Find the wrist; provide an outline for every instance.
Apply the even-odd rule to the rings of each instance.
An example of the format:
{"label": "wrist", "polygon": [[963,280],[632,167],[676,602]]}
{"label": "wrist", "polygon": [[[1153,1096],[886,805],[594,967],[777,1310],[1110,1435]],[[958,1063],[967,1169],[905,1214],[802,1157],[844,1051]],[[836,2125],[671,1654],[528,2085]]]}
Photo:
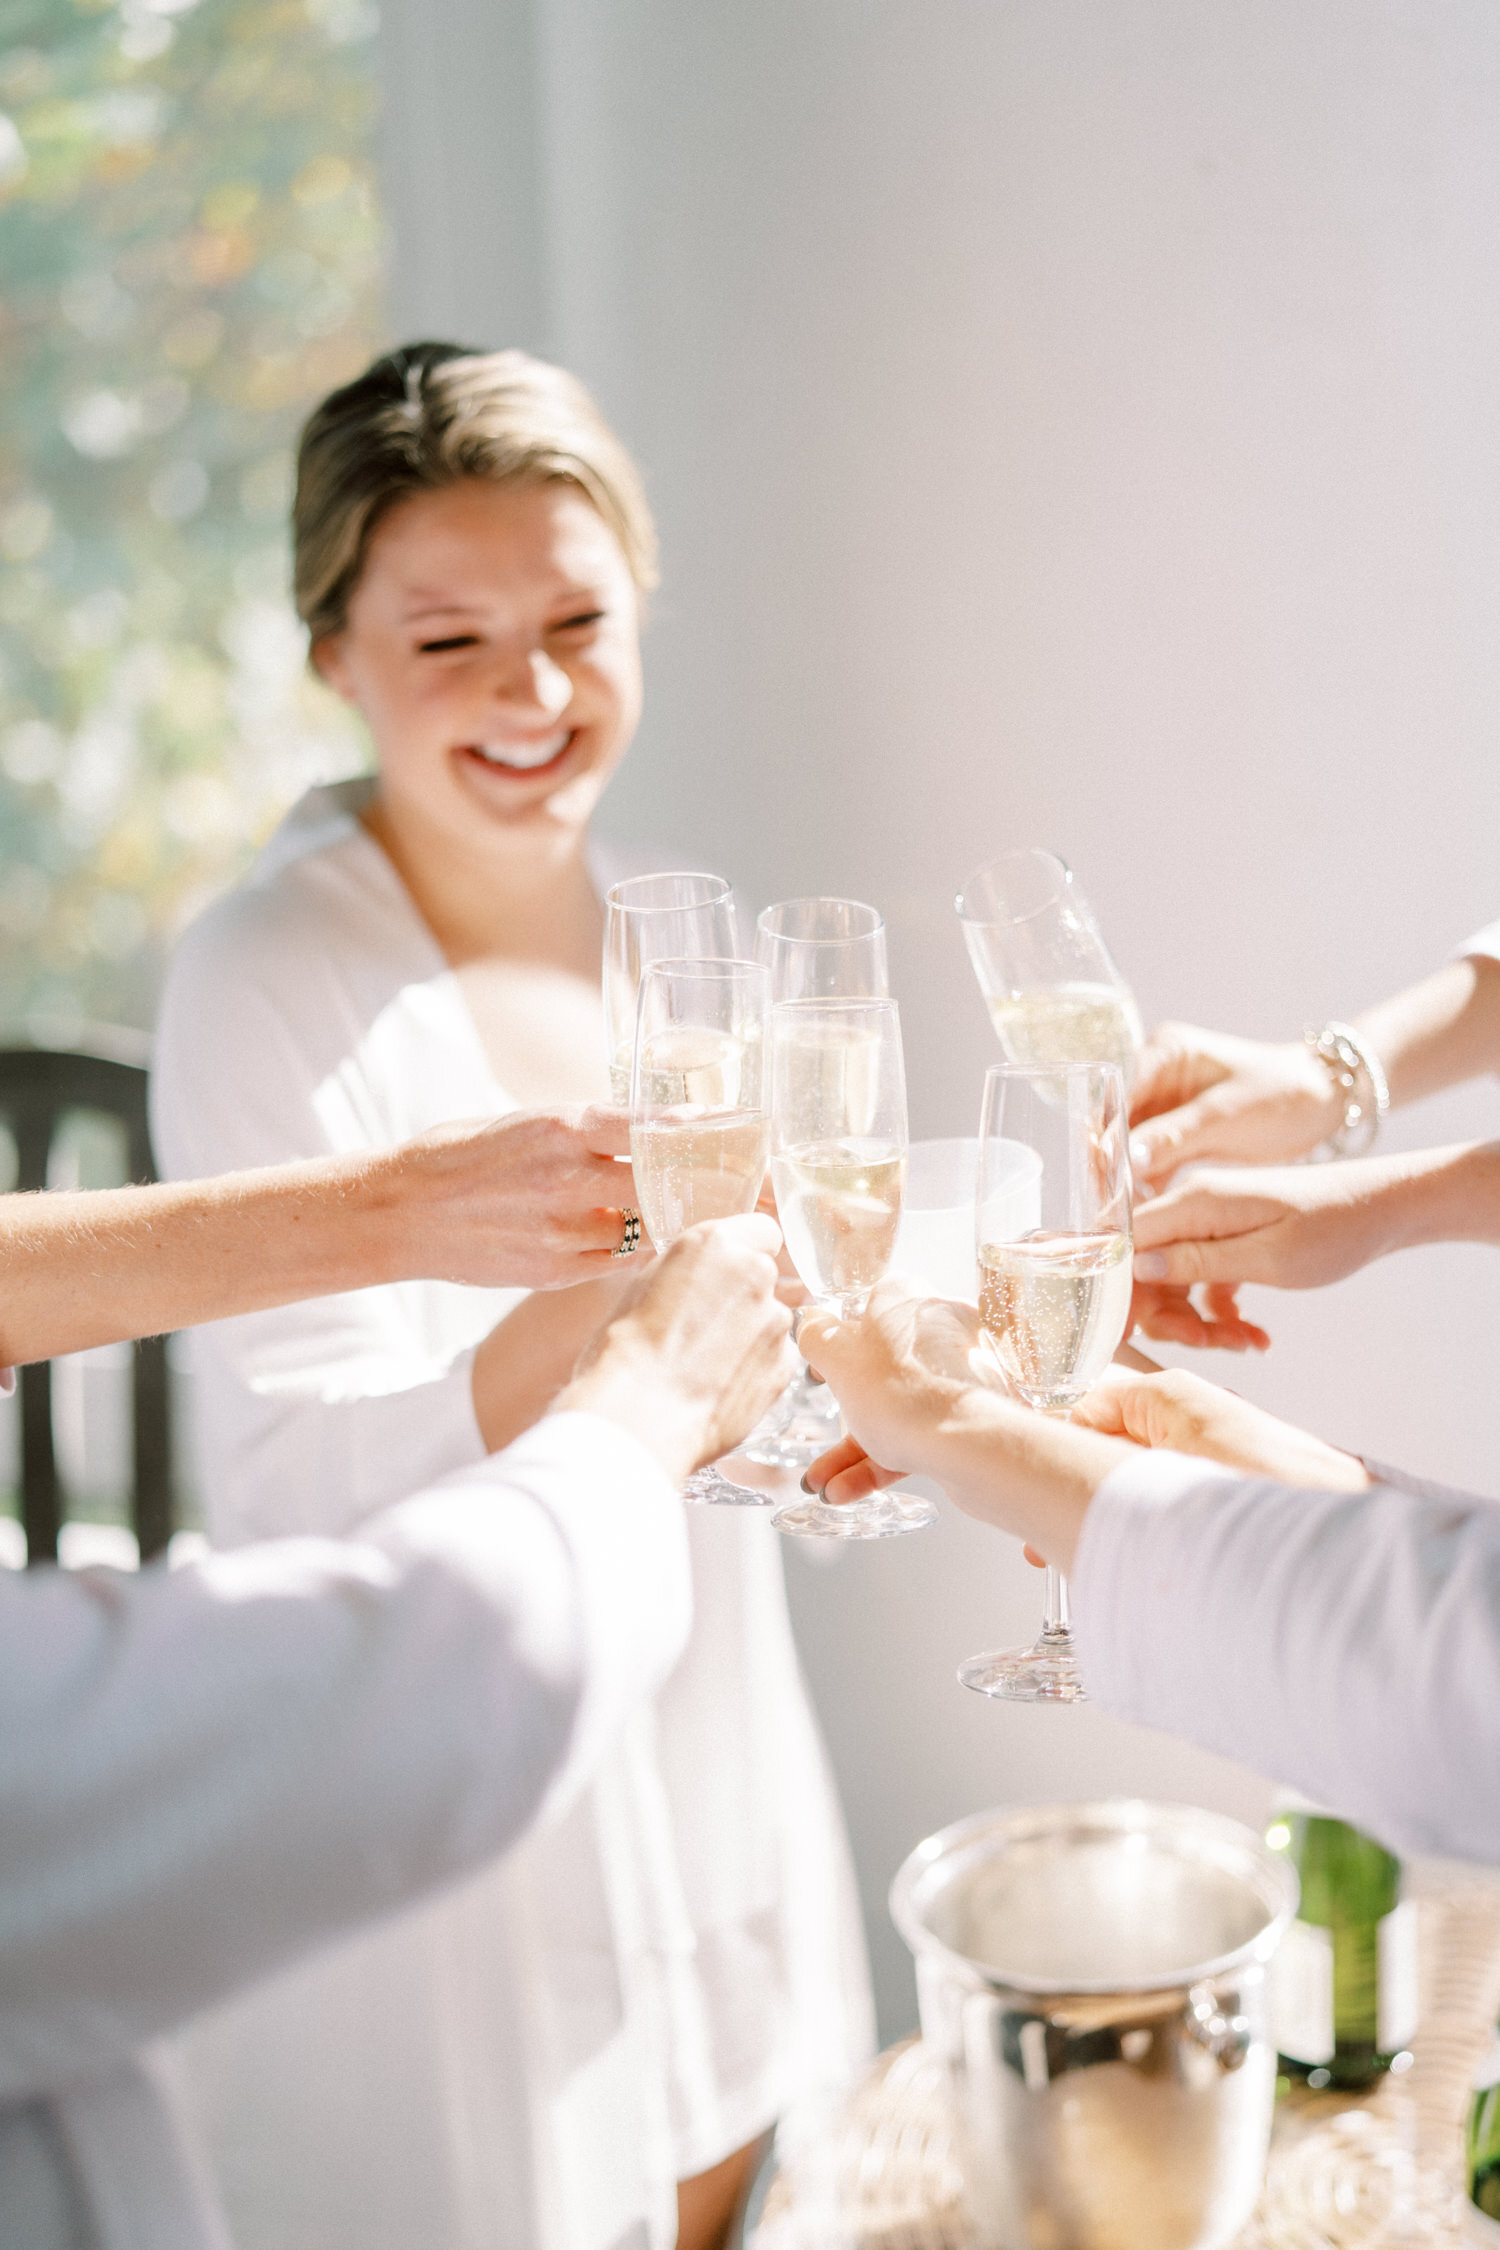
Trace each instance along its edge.
{"label": "wrist", "polygon": [[1363,1491],[1372,1482],[1362,1460],[1290,1425],[1278,1425],[1279,1434],[1264,1454],[1245,1463],[1252,1473],[1270,1474],[1276,1481],[1296,1487],[1336,1491]]}
{"label": "wrist", "polygon": [[706,1411],[686,1397],[665,1369],[660,1352],[629,1333],[628,1317],[615,1322],[589,1365],[571,1380],[553,1403],[551,1412],[584,1411],[599,1415],[626,1429],[653,1452],[673,1482],[681,1485],[697,1465],[707,1445],[708,1419]]}
{"label": "wrist", "polygon": [[347,1175],[327,1200],[336,1231],[335,1252],[354,1276],[340,1285],[349,1288],[441,1276],[448,1266],[441,1254],[442,1224],[440,1167],[434,1150],[419,1140],[348,1160]]}
{"label": "wrist", "polygon": [[1110,1472],[1134,1450],[1124,1442],[1037,1412],[995,1392],[971,1388],[953,1403],[941,1421],[930,1457],[922,1464],[961,1510],[1032,1544],[1065,1572],[1070,1568],[1092,1497]]}
{"label": "wrist", "polygon": [[1500,1142],[1461,1144],[1423,1152],[1401,1160],[1404,1172],[1392,1190],[1392,1249],[1440,1241],[1500,1242]]}
{"label": "wrist", "polygon": [[1309,1026],[1304,1032],[1304,1045],[1326,1072],[1338,1106],[1338,1120],[1326,1143],[1329,1155],[1338,1158],[1363,1155],[1371,1149],[1389,1105],[1389,1092],[1382,1064],[1371,1040],[1358,1027],[1332,1019],[1321,1027]]}

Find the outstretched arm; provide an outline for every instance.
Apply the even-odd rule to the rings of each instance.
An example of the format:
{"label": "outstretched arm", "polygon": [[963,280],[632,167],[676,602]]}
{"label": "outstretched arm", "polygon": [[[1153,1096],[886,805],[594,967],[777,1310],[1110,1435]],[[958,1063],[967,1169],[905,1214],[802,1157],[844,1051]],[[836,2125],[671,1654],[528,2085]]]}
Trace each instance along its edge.
{"label": "outstretched arm", "polygon": [[808,1469],[807,1482],[833,1503],[848,1502],[903,1475],[922,1474],[937,1480],[960,1509],[1022,1539],[1065,1570],[1070,1567],[1094,1493],[1133,1448],[1172,1448],[1241,1470],[1313,1486],[1359,1490],[1368,1480],[1360,1462],[1192,1374],[1113,1366],[1064,1423],[1032,1412],[1006,1392],[983,1348],[978,1314],[967,1304],[902,1296],[899,1282],[877,1290],[865,1321],[845,1324],[822,1312],[802,1317],[798,1344],[836,1393],[849,1434]]}
{"label": "outstretched arm", "polygon": [[485,1123],[445,1126],[396,1148],[158,1186],[0,1197],[0,1365],[9,1365],[404,1278],[439,1278],[478,1285],[553,1288],[609,1273],[620,1236],[619,1206],[634,1200],[629,1166],[613,1161],[628,1152],[628,1122],[618,1110],[517,1113]]}
{"label": "outstretched arm", "polygon": [[373,1519],[352,1539],[267,1542],[168,1571],[0,1574],[0,1885],[6,1937],[0,1995],[0,2100],[77,2082],[246,1983],[480,1865],[583,1779],[637,1701],[657,1687],[679,1655],[690,1624],[690,1572],[677,1484],[694,1465],[740,1440],[785,1381],[789,1316],[775,1298],[775,1225],[755,1216],[689,1231],[660,1264],[549,1417],[501,1457],[466,1469]]}
{"label": "outstretched arm", "polygon": [[835,1498],[856,1496],[862,1476],[890,1477],[874,1460],[935,1477],[964,1511],[1030,1541],[1071,1573],[1076,1636],[1089,1693],[1107,1708],[1282,1777],[1405,1849],[1500,1861],[1500,1510],[1487,1501],[1372,1482],[1361,1463],[1189,1376],[1109,1377],[1064,1424],[1030,1414],[976,1379],[974,1315],[964,1307],[877,1296],[864,1322],[851,1328],[818,1314],[803,1321],[799,1341],[838,1395],[854,1436],[809,1473]]}
{"label": "outstretched arm", "polygon": [[[1483,1143],[1319,1166],[1203,1168],[1138,1207],[1134,1215],[1135,1276],[1148,1293],[1158,1284],[1168,1292],[1200,1283],[1224,1289],[1252,1282],[1297,1289],[1325,1286],[1396,1250],[1426,1242],[1466,1240],[1500,1243],[1500,1143]],[[1153,1306],[1140,1317],[1148,1333],[1165,1334]]]}
{"label": "outstretched arm", "polygon": [[[1281,1043],[1257,1042],[1171,1022],[1154,1031],[1142,1054],[1132,1093],[1132,1156],[1139,1179],[1157,1185],[1187,1161],[1278,1163],[1301,1158],[1329,1138],[1340,1122],[1340,1100],[1329,1070],[1300,1040]],[[1395,1107],[1500,1066],[1500,961],[1482,952],[1449,962],[1428,978],[1359,1015],[1354,1025],[1380,1058]]]}

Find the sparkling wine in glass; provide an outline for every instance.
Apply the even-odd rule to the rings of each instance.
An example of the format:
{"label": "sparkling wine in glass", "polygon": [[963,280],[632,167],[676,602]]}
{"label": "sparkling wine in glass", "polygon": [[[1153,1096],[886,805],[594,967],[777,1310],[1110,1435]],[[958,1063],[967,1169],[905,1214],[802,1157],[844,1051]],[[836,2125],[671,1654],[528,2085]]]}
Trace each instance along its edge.
{"label": "sparkling wine in glass", "polygon": [[[1128,1328],[1131,1297],[1130,1179],[1125,1084],[1117,1063],[1049,1061],[1040,1066],[995,1065],[986,1074],[975,1207],[980,1311],[987,1345],[1012,1389],[1039,1412],[1066,1418],[1111,1360]],[[1047,1567],[1043,1633],[1031,1646],[972,1657],[958,1671],[961,1682],[981,1693],[1010,1700],[1068,1702],[1085,1699],[1071,1636],[1066,1584],[1058,1570]],[[1012,1152],[1018,1143],[1039,1159],[1033,1210],[1017,1213]]]}
{"label": "sparkling wine in glass", "polygon": [[[654,1247],[661,1252],[691,1225],[754,1210],[764,1179],[771,1135],[765,1090],[768,977],[758,963],[727,958],[659,960],[645,967],[640,981],[630,1094],[631,1162],[643,1221]],[[762,1507],[770,1504],[769,1494],[733,1482],[711,1465],[693,1473],[683,1490],[689,1502]]]}
{"label": "sparkling wine in glass", "polygon": [[[877,908],[860,901],[822,896],[786,900],[765,908],[757,920],[756,957],[769,968],[772,1003],[808,999],[881,998],[889,993],[885,924]],[[830,1392],[804,1365],[743,1449],[748,1458],[774,1467],[803,1469],[825,1452],[839,1434],[838,1410]]]}
{"label": "sparkling wine in glass", "polygon": [[[770,1018],[773,1178],[783,1235],[799,1276],[817,1302],[847,1320],[858,1318],[891,1261],[900,1219],[908,1137],[903,1057],[897,1006],[890,998],[789,1001],[772,1006]],[[815,1498],[779,1509],[772,1521],[784,1532],[845,1539],[870,1539],[918,1529],[936,1518],[931,1503],[891,1491],[842,1507]]]}
{"label": "sparkling wine in glass", "polygon": [[711,873],[667,872],[631,878],[615,885],[607,892],[603,965],[603,996],[612,1100],[623,1107],[629,1103],[640,980],[645,967],[660,959],[733,958],[738,950],[732,887],[725,878]]}
{"label": "sparkling wine in glass", "polygon": [[974,971],[1005,1056],[1017,1065],[1081,1061],[1113,1061],[1131,1083],[1143,1035],[1139,1011],[1105,944],[1094,917],[1066,863],[1049,852],[1028,847],[1004,853],[970,876],[956,902]]}

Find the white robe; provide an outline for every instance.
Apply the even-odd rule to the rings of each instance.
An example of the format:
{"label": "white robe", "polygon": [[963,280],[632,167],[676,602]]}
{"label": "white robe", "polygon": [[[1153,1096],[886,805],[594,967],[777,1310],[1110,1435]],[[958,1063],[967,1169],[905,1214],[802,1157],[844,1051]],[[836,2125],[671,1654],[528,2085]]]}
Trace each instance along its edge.
{"label": "white robe", "polygon": [[[675,2240],[675,2184],[752,2139],[797,2097],[858,2067],[873,2042],[862,1933],[837,1805],[794,1655],[776,1534],[763,1517],[699,1509],[689,1513],[696,1621],[683,1662],[572,1813],[462,1892],[231,2011],[187,2044],[193,2099],[243,2250],[610,2250]],[[312,791],[278,832],[248,882],[189,931],[170,972],[158,1034],[154,1124],[159,1160],[173,1177],[391,1143],[440,1122],[514,1108],[492,1071],[457,984],[389,862],[355,817],[368,783]],[[469,1386],[472,1350],[518,1295],[412,1282],[221,1324],[201,1339],[201,1425],[213,1537],[230,1542],[293,1526],[346,1532],[400,1487],[482,1455]]]}
{"label": "white robe", "polygon": [[614,1424],[587,1414],[550,1416],[508,1450],[383,1513],[347,1542],[305,1537],[213,1556],[174,1570],[0,1572],[0,2241],[33,2250],[226,2250],[230,2238],[182,2123],[157,2037],[237,1990],[491,1861],[533,1821],[563,1807],[682,1649],[690,1621],[689,1568],[680,1502],[651,1453]]}

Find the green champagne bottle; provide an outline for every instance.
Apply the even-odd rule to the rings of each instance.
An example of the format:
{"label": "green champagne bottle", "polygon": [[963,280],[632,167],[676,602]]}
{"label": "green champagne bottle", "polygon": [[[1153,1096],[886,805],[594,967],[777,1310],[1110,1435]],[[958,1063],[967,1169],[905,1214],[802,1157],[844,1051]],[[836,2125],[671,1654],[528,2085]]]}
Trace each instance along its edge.
{"label": "green champagne bottle", "polygon": [[1311,2086],[1351,2090],[1368,2086],[1385,2071],[1408,2067],[1418,2005],[1415,1902],[1401,1899],[1402,1864],[1372,1837],[1304,1800],[1291,1800],[1271,1818],[1265,1841],[1293,1861],[1302,1886],[1299,1913],[1272,1962],[1270,1985],[1272,2021],[1283,2071]]}
{"label": "green champagne bottle", "polygon": [[1475,2078],[1466,2133],[1466,2175],[1470,2200],[1476,2212],[1484,2216],[1478,2231],[1500,2245],[1500,2031],[1496,2034]]}

